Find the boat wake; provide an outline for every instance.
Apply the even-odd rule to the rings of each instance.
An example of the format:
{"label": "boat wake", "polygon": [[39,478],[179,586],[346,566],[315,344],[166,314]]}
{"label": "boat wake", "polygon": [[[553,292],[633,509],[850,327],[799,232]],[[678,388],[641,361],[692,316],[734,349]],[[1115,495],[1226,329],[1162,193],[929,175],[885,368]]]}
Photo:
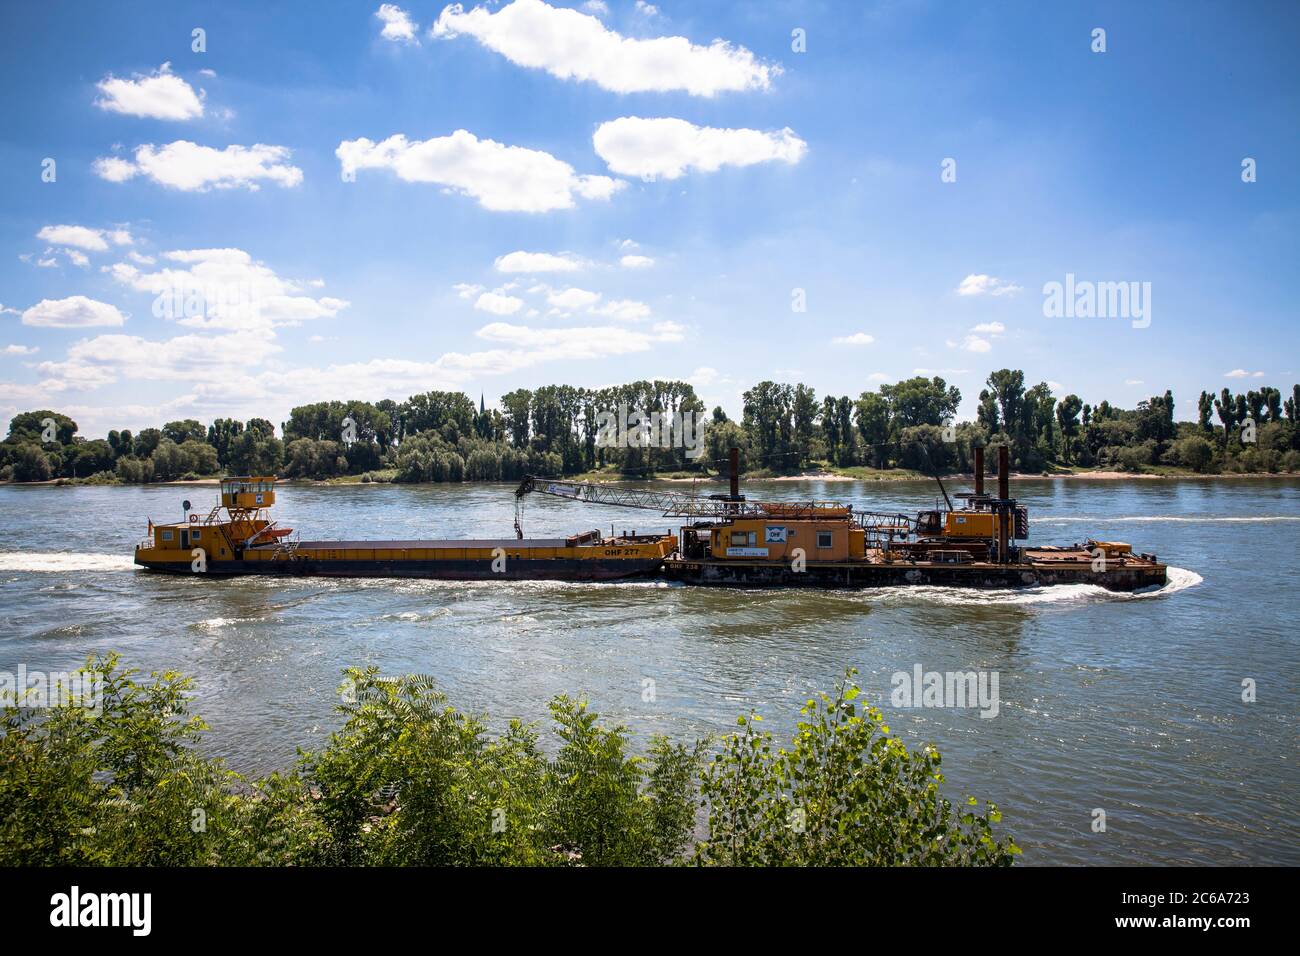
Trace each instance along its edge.
{"label": "boat wake", "polygon": [[134,563],[132,557],[117,554],[74,552],[9,552],[0,554],[0,571],[37,572],[47,572],[124,571],[133,569]]}
{"label": "boat wake", "polygon": [[1194,571],[1170,566],[1167,570],[1167,583],[1161,587],[1129,592],[1114,592],[1094,584],[1073,584],[1021,589],[986,589],[925,586],[866,589],[863,593],[878,603],[903,603],[919,600],[935,604],[955,606],[1003,606],[1058,605],[1100,601],[1126,601],[1165,597],[1201,584],[1204,578]]}

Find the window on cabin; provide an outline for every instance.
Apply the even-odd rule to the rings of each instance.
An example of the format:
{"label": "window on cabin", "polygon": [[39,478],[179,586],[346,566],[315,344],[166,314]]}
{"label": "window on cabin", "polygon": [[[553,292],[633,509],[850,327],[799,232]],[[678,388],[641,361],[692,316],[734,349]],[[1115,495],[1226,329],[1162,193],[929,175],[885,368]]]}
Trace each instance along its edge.
{"label": "window on cabin", "polygon": [[201,530],[196,529],[192,533],[192,537],[195,541],[201,539]]}
{"label": "window on cabin", "polygon": [[817,547],[819,548],[828,549],[832,547],[832,532],[819,531],[817,534]]}
{"label": "window on cabin", "polygon": [[165,530],[161,532],[161,540],[166,541],[173,541],[173,535],[171,531]]}
{"label": "window on cabin", "polygon": [[755,547],[757,543],[757,533],[753,531],[732,531],[730,539],[732,547]]}

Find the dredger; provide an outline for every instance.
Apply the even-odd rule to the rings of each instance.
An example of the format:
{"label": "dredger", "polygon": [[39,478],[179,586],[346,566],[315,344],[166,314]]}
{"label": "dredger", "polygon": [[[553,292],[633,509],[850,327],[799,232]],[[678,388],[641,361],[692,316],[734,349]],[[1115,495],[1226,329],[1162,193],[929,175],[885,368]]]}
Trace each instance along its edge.
{"label": "dredger", "polygon": [[[304,541],[268,517],[275,500],[275,477],[230,477],[220,481],[220,503],[205,516],[190,512],[185,522],[149,524],[149,536],[136,547],[134,563],[152,570],[220,576],[246,574],[482,580],[604,581],[660,577],[689,584],[752,587],[865,587],[922,585],[1009,588],[1088,583],[1119,592],[1164,586],[1168,570],[1153,554],[1135,553],[1128,543],[1092,540],[1067,546],[1020,547],[1029,534],[1028,510],[1010,495],[1007,448],[999,446],[997,495],[985,492],[984,448],[975,449],[974,490],[954,495],[963,502],[956,507],[939,480],[945,506],[908,515],[858,510],[840,501],[751,502],[739,493],[737,450],[732,449],[730,494],[703,495],[526,476],[516,490],[516,538],[484,539]],[[521,525],[522,501],[533,492],[576,501],[653,510],[666,517],[691,519],[677,533],[604,535],[598,529],[564,538],[524,538]]]}

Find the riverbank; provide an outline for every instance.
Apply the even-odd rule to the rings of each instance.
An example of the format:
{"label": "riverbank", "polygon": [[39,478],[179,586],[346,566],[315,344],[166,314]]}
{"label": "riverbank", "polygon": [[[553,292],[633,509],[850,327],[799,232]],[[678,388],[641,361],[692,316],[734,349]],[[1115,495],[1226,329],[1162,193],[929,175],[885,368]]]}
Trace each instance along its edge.
{"label": "riverbank", "polygon": [[[1012,480],[1147,481],[1194,480],[1205,481],[1300,478],[1300,472],[1200,473],[1176,469],[1163,469],[1158,472],[1151,471],[1133,472],[1106,470],[1066,471],[1010,474]],[[741,480],[780,482],[902,482],[932,480],[935,476],[908,469],[880,470],[854,467],[847,469],[806,471],[793,474],[776,475],[760,473],[743,475]],[[690,476],[675,474],[640,477],[626,477],[614,472],[589,472],[567,477],[563,480],[584,483],[635,483],[648,481],[688,484],[726,484],[726,475]],[[320,486],[398,483],[383,473],[369,473],[323,479],[297,478],[279,478],[279,483]],[[76,487],[87,485],[136,485],[132,482],[60,478],[33,482],[0,481],[0,485]],[[151,486],[218,486],[220,476],[144,483]],[[975,477],[970,473],[947,473],[940,476],[943,480],[972,483]],[[511,482],[467,482],[442,483],[473,485]],[[439,484],[435,482],[418,482],[410,484]],[[990,474],[986,480],[995,480]]]}

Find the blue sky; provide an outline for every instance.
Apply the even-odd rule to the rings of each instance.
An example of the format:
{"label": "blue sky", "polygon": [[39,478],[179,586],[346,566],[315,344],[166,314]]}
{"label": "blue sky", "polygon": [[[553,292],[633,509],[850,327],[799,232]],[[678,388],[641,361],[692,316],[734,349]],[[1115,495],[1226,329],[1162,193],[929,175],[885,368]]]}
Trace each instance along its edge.
{"label": "blue sky", "polygon": [[[459,388],[475,396],[552,383],[598,386],[652,376],[690,379],[703,399],[738,415],[742,390],[767,377],[852,395],[924,369],[961,387],[966,418],[989,370],[1013,366],[1065,393],[1127,405],[1172,387],[1186,419],[1201,388],[1289,387],[1300,371],[1295,288],[1300,158],[1300,9],[1293,4],[794,3],[518,3],[484,5],[337,3],[6,4],[1,12],[0,415],[43,406],[69,411],[90,435],[182,417],[263,416],[280,423],[292,405],[325,398],[399,399],[430,388]],[[1082,281],[1150,283],[1149,326],[1125,318],[1045,317],[1043,286],[1072,274]],[[199,307],[169,315],[157,302],[183,303],[200,289]],[[956,160],[956,182],[941,181],[943,160]],[[1244,158],[1256,161],[1256,182],[1241,181]],[[1092,52],[1094,28],[1105,29],[1106,52]],[[193,28],[205,30],[206,52],[192,51]],[[41,179],[45,159],[56,161],[54,182]]]}

